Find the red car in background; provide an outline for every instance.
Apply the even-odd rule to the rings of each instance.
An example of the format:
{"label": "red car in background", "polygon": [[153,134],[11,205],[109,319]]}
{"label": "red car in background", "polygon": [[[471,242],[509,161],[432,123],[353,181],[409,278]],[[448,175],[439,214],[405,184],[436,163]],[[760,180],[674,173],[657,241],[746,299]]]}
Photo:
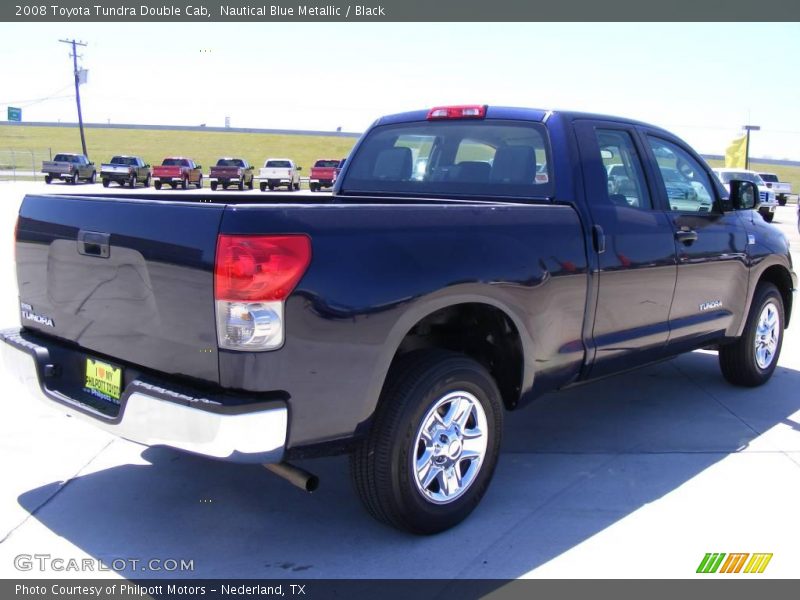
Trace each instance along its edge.
{"label": "red car in background", "polygon": [[336,171],[341,161],[337,159],[318,159],[311,168],[309,179],[309,187],[312,192],[316,192],[323,188],[331,188],[335,179]]}
{"label": "red car in background", "polygon": [[154,167],[152,175],[153,183],[156,190],[160,190],[163,184],[168,184],[174,189],[179,186],[186,190],[190,184],[195,185],[198,189],[203,187],[203,182],[202,167],[196,164],[193,159],[182,157],[168,157],[163,160],[161,165]]}

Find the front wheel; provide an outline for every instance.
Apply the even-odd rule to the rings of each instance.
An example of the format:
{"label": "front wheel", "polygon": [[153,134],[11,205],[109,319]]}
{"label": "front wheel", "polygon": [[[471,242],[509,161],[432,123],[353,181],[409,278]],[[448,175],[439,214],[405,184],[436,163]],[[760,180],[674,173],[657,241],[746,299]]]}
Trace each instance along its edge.
{"label": "front wheel", "polygon": [[784,329],[784,308],[782,296],[776,287],[770,283],[762,283],[757,287],[742,336],[732,343],[722,346],[719,351],[719,360],[722,373],[726,380],[738,386],[753,387],[761,385],[770,379],[777,365],[782,345]]}
{"label": "front wheel", "polygon": [[454,526],[466,518],[479,503],[490,483],[499,454],[503,413],[500,393],[494,380],[482,365],[464,355],[438,350],[424,350],[410,353],[400,358],[390,371],[369,434],[351,456],[351,475],[361,501],[374,518],[397,528],[418,534],[438,533]]}

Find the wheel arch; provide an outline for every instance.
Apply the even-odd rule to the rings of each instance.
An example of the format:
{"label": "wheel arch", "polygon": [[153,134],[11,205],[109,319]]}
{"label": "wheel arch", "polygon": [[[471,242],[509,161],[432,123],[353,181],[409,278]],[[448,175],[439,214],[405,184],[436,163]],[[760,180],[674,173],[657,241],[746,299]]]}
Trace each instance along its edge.
{"label": "wheel arch", "polygon": [[482,363],[494,378],[500,389],[504,406],[509,410],[515,407],[521,394],[533,386],[534,373],[525,357],[533,355],[533,342],[518,316],[503,302],[484,296],[470,294],[432,299],[408,311],[396,322],[384,344],[369,389],[368,401],[372,402],[371,413],[376,408],[390,368],[397,358],[410,351],[425,348],[441,348],[462,353]]}

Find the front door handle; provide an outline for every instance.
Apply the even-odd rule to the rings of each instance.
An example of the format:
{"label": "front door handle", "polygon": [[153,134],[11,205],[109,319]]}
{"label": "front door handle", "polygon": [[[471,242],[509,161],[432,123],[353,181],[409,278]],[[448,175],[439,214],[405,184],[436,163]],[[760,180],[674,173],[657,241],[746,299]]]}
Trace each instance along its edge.
{"label": "front door handle", "polygon": [[690,245],[698,239],[698,234],[695,230],[687,229],[682,229],[676,232],[675,235],[676,240],[677,240],[685,245]]}

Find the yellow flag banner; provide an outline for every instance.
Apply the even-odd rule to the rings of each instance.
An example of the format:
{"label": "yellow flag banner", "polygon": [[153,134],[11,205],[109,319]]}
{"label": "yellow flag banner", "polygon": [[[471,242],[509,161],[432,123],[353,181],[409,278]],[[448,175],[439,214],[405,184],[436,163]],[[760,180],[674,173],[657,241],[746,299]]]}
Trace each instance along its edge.
{"label": "yellow flag banner", "polygon": [[745,168],[746,162],[747,140],[747,136],[743,134],[740,138],[736,138],[728,147],[725,154],[725,167],[730,168]]}

